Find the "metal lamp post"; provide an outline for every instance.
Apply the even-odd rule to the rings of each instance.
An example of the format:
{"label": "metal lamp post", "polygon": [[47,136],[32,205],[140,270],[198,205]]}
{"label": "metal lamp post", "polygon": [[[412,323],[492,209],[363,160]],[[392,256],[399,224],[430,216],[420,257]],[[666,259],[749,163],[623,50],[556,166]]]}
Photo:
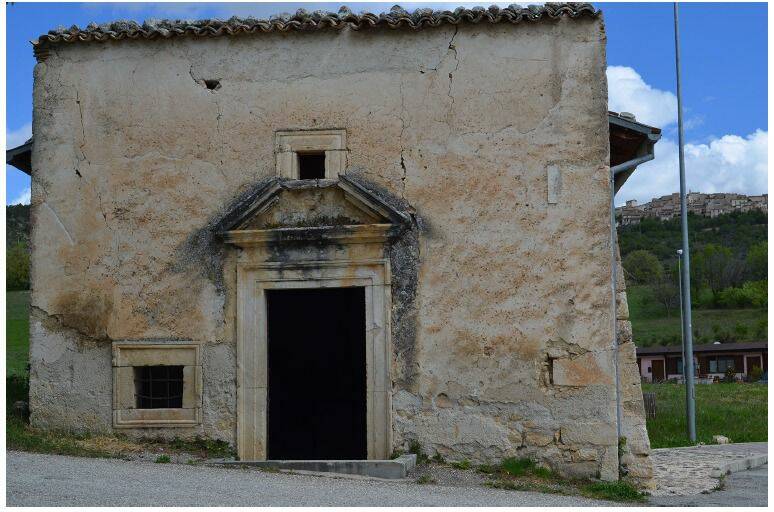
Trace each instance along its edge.
{"label": "metal lamp post", "polygon": [[686,411],[688,436],[692,444],[696,442],[694,373],[692,331],[691,299],[690,292],[690,265],[687,210],[685,169],[684,158],[684,137],[682,107],[680,56],[678,12],[678,4],[674,2],[675,63],[676,65],[678,120],[680,193],[682,244],[682,264],[680,269],[681,279],[681,297],[682,325],[685,381],[686,389]]}

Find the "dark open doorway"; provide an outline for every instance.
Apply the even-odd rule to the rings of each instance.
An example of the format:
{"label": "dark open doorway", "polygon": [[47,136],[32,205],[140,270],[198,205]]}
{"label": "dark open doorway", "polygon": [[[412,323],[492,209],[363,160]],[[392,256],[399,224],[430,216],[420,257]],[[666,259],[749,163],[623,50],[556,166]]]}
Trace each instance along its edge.
{"label": "dark open doorway", "polygon": [[273,290],[267,292],[268,348],[268,459],[279,460],[366,459],[366,393],[365,290],[361,287],[345,288]]}

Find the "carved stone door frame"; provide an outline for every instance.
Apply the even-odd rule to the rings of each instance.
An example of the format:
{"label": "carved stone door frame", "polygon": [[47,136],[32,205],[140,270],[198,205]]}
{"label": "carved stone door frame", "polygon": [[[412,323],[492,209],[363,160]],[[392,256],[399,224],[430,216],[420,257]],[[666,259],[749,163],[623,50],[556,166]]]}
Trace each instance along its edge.
{"label": "carved stone door frame", "polygon": [[278,289],[345,287],[364,287],[366,308],[367,442],[367,459],[387,459],[392,445],[390,316],[391,298],[389,261],[385,259],[367,260],[338,260],[255,263],[249,249],[241,254],[237,267],[237,449],[240,460],[265,460],[267,451],[267,411],[268,379],[266,290]]}

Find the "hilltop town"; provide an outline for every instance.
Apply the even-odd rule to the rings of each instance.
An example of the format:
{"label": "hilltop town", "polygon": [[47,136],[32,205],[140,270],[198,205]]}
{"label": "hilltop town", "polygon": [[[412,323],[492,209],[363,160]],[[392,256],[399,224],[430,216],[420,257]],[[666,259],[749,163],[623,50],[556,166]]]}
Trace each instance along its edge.
{"label": "hilltop town", "polygon": [[[687,196],[688,212],[707,217],[715,217],[719,215],[737,211],[744,212],[757,209],[767,213],[767,194],[749,196],[736,193],[714,193],[708,194],[697,192],[689,192]],[[650,202],[639,205],[636,200],[627,200],[625,206],[616,208],[616,215],[619,225],[626,225],[637,224],[644,218],[658,218],[662,220],[667,220],[679,216],[680,212],[680,201],[678,192],[652,199]]]}

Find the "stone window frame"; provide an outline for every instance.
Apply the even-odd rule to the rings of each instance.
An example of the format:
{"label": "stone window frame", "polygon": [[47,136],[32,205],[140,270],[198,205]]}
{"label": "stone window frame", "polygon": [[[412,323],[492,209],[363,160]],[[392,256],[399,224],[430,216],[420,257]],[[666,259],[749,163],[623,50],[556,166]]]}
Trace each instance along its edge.
{"label": "stone window frame", "polygon": [[364,287],[366,296],[366,387],[367,459],[388,459],[392,443],[391,391],[391,355],[390,318],[391,292],[389,260],[373,260],[343,260],[303,261],[291,263],[238,263],[237,268],[237,447],[239,460],[265,460],[267,455],[268,373],[266,299],[266,291],[277,289],[342,287]]}
{"label": "stone window frame", "polygon": [[276,173],[278,177],[299,180],[299,172],[298,153],[305,152],[325,152],[325,179],[337,179],[339,175],[345,172],[347,158],[346,129],[311,129],[309,130],[282,130],[275,132],[275,145],[274,149],[276,160]]}
{"label": "stone window frame", "polygon": [[[124,341],[112,343],[113,391],[113,428],[182,427],[189,427],[201,424],[202,393],[202,374],[200,354],[200,346],[196,344],[132,342]],[[134,367],[159,365],[183,366],[183,399],[181,408],[137,409],[136,392],[134,377]]]}

